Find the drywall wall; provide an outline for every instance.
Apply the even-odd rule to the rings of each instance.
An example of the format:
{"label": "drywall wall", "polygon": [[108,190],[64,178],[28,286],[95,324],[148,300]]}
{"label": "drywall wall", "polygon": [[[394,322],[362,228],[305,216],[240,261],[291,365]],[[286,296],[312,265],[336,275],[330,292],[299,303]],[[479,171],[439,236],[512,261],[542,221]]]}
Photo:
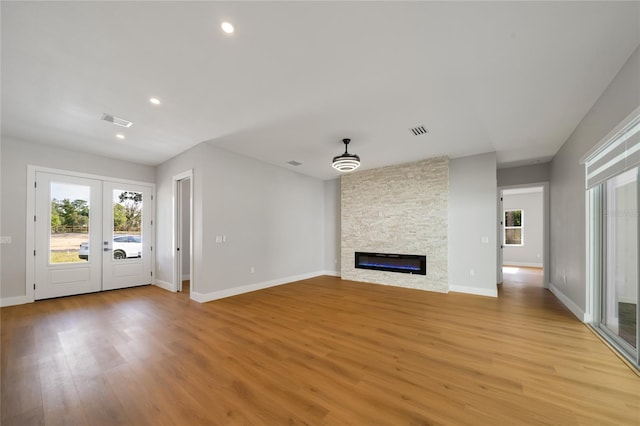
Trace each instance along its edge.
{"label": "drywall wall", "polygon": [[497,183],[499,187],[519,185],[534,183],[548,182],[550,178],[550,162],[546,163],[516,167],[506,168],[497,170]]}
{"label": "drywall wall", "polygon": [[[165,247],[172,239],[172,176],[193,168],[194,208],[194,263],[192,297],[204,301],[264,287],[274,283],[320,273],[324,270],[324,182],[319,180],[214,147],[205,143],[193,148],[158,167],[157,181],[158,189],[158,244],[160,248],[157,260],[159,280],[172,283],[173,271],[173,253]],[[224,238],[224,242],[216,242],[218,236]]]}
{"label": "drywall wall", "polygon": [[585,178],[584,165],[579,163],[583,155],[640,105],[640,48],[635,50],[622,68],[558,152],[551,162],[550,189],[551,200],[550,247],[550,278],[552,289],[564,297],[574,313],[585,320],[589,320],[589,312],[584,315],[586,308],[586,276],[585,243],[586,239],[585,220]]}
{"label": "drywall wall", "polygon": [[496,153],[490,153],[450,160],[449,171],[449,239],[448,262],[450,290],[489,296],[497,297],[497,225],[498,221],[497,202]]}
{"label": "drywall wall", "polygon": [[543,267],[543,195],[542,188],[537,192],[531,192],[519,194],[503,194],[503,210],[523,210],[522,224],[523,246],[505,246],[503,250],[503,264],[507,265],[531,267]]}
{"label": "drywall wall", "polygon": [[327,274],[336,275],[340,275],[341,253],[341,200],[340,179],[332,179],[324,182],[324,269]]}
{"label": "drywall wall", "polygon": [[97,175],[151,183],[155,183],[155,172],[154,167],[78,152],[61,149],[56,147],[7,138],[3,138],[2,147],[2,189],[2,213],[1,236],[11,236],[12,243],[2,245],[2,264],[0,294],[1,299],[24,296],[26,287],[26,261],[25,257],[26,245],[27,166],[31,165]]}
{"label": "drywall wall", "polygon": [[156,172],[156,254],[156,283],[167,289],[174,289],[175,246],[173,239],[175,205],[174,201],[175,191],[173,177],[189,171],[193,173],[190,184],[192,188],[193,196],[191,208],[193,220],[192,226],[193,232],[192,250],[191,254],[193,267],[191,271],[192,291],[204,277],[203,272],[203,200],[204,162],[208,151],[206,146],[201,144],[194,147],[182,153],[157,167]]}

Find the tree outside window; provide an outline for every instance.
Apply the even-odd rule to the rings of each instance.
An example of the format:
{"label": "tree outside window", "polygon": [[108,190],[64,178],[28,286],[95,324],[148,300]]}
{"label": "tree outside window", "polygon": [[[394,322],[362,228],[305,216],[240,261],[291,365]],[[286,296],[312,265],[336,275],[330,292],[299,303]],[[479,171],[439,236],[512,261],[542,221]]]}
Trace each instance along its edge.
{"label": "tree outside window", "polygon": [[519,246],[523,245],[523,210],[506,210],[504,213],[504,244],[507,246]]}

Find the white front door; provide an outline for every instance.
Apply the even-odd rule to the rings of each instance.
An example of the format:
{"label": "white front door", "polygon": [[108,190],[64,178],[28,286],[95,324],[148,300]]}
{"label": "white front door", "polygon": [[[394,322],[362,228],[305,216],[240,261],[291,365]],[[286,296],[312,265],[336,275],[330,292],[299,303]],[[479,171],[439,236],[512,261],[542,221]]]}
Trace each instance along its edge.
{"label": "white front door", "polygon": [[[36,182],[35,251],[35,284],[34,293],[35,299],[40,299],[99,291],[102,284],[102,249],[101,245],[102,225],[102,181],[42,172],[36,172]],[[81,244],[88,248],[81,253]]]}
{"label": "white front door", "polygon": [[142,285],[151,283],[151,261],[152,187],[140,185],[38,171],[36,175],[35,238],[35,279],[34,296],[35,300]]}
{"label": "white front door", "polygon": [[105,251],[103,253],[103,290],[109,290],[147,284],[151,282],[151,187],[105,181],[103,185],[103,201],[104,209],[103,232],[103,243]]}

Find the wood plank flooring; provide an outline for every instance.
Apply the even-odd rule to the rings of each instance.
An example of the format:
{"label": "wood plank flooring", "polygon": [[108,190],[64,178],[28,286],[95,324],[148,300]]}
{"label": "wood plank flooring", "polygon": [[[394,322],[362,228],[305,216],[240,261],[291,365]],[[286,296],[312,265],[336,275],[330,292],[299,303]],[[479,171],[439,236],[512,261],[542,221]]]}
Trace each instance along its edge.
{"label": "wood plank flooring", "polygon": [[522,270],[517,274],[507,274],[498,299],[453,293],[441,294],[320,277],[204,304],[151,286],[57,299],[1,309],[1,417],[3,425],[241,425],[351,425],[640,425],[640,379],[540,285],[540,271]]}

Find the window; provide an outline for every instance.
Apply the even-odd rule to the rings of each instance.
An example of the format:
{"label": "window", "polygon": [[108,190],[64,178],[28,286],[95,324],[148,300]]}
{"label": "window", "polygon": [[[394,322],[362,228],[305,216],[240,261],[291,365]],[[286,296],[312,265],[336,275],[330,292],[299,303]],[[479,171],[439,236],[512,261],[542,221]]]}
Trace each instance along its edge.
{"label": "window", "polygon": [[505,210],[504,215],[504,245],[509,246],[523,246],[523,210]]}

